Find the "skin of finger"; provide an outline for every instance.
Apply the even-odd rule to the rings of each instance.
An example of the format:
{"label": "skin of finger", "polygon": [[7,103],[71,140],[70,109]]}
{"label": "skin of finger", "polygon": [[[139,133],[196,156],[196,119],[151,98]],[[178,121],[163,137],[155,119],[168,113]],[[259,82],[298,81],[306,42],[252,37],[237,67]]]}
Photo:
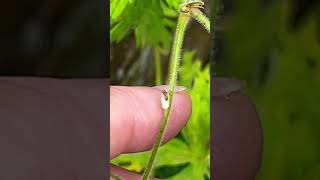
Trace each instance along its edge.
{"label": "skin of finger", "polygon": [[[161,90],[159,89],[148,87],[136,87],[112,86],[110,90],[110,123],[111,127],[110,132],[110,157],[111,159],[122,153],[127,153],[145,151],[151,149],[160,128],[164,112],[161,105]],[[164,143],[168,141],[172,137],[176,136],[185,125],[191,113],[191,98],[186,91],[176,92],[174,96],[172,107],[167,128],[166,129],[164,137]]]}
{"label": "skin of finger", "polygon": [[[137,174],[134,173],[125,169],[112,165],[110,167],[110,171],[119,176],[123,179],[126,180],[141,180],[141,175]],[[154,180],[159,180],[161,179],[155,178],[151,178]],[[112,180],[112,178],[109,179]]]}

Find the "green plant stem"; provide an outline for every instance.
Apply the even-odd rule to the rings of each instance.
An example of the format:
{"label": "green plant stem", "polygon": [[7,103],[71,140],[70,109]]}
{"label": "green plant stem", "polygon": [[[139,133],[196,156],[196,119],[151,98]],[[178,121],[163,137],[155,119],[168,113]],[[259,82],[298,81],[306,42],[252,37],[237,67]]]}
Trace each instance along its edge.
{"label": "green plant stem", "polygon": [[174,91],[174,87],[176,86],[177,77],[179,64],[181,57],[181,52],[186,26],[191,18],[188,15],[184,13],[180,13],[178,20],[178,23],[172,48],[170,59],[170,64],[169,85],[168,95],[169,106],[165,111],[161,126],[153,148],[145,171],[143,175],[142,180],[147,180],[149,177],[154,164],[154,161],[159,148],[162,142],[166,126],[168,121],[171,108]]}
{"label": "green plant stem", "polygon": [[159,47],[157,47],[154,49],[155,69],[155,84],[157,85],[161,85],[162,83],[162,71],[161,60],[161,56]]}
{"label": "green plant stem", "polygon": [[210,23],[209,19],[205,16],[206,15],[202,13],[202,11],[197,8],[192,8],[190,12],[191,16],[199,22],[208,32],[209,34],[210,32]]}
{"label": "green plant stem", "polygon": [[110,171],[110,175],[113,179],[118,180],[122,180],[122,178],[111,172]]}

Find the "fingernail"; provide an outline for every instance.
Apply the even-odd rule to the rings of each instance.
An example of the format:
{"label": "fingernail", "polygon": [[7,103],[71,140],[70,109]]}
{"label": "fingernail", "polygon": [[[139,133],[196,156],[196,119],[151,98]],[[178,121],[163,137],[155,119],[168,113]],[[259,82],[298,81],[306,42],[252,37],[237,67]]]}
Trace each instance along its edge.
{"label": "fingernail", "polygon": [[[186,87],[182,86],[175,86],[174,91],[174,93],[181,92],[186,90]],[[154,86],[154,88],[162,90],[164,90],[168,91],[169,87],[168,85],[162,85],[158,86]]]}
{"label": "fingernail", "polygon": [[181,92],[186,90],[186,87],[182,86],[176,86],[174,89],[175,94],[177,92]]}

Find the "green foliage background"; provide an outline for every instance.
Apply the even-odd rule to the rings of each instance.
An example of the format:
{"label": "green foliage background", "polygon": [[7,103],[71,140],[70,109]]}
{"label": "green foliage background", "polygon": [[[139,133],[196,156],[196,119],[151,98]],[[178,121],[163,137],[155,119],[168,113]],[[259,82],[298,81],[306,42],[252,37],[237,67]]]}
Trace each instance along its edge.
{"label": "green foliage background", "polygon": [[[251,0],[242,0],[232,3],[230,12],[226,12],[220,17],[217,38],[221,39],[223,49],[217,49],[214,70],[217,75],[238,78],[247,81],[247,94],[252,97],[257,107],[262,122],[264,133],[264,142],[263,163],[257,179],[262,180],[307,180],[320,179],[320,113],[318,104],[320,97],[320,73],[319,69],[320,57],[320,3],[311,6],[299,21],[298,25],[293,26],[295,7],[296,0],[277,0],[273,1]],[[209,109],[205,109],[209,95],[206,87],[210,85],[205,83],[209,77],[207,68],[201,68],[201,61],[192,61],[195,54],[188,52],[184,57],[179,84],[189,87],[193,102],[193,114],[188,125],[179,136],[161,149],[157,166],[155,173],[158,177],[177,179],[195,179],[208,173],[209,161],[208,141],[209,133],[198,127],[207,127],[203,123],[209,124]],[[153,48],[160,47],[168,52],[172,41],[172,30],[175,26],[176,11],[179,1],[170,0],[163,1],[155,0],[131,0],[111,0],[111,43],[120,42],[128,33],[133,32],[138,46],[142,48],[147,45]],[[127,168],[141,172],[148,157],[147,153],[125,155],[113,161]],[[160,22],[155,26],[147,26],[153,22]],[[149,9],[144,13],[139,13],[144,8]],[[192,86],[192,77],[196,78]],[[185,154],[190,157],[178,155]],[[201,86],[196,84],[201,81]]]}
{"label": "green foliage background", "polygon": [[[192,115],[187,124],[180,134],[168,143],[160,148],[156,161],[155,166],[154,176],[159,178],[176,180],[181,179],[210,179],[210,81],[210,70],[209,65],[203,64],[201,60],[196,58],[196,51],[186,51],[183,56],[180,70],[179,71],[178,85],[187,87],[188,91],[192,98]],[[116,44],[121,42],[127,35],[134,34],[136,46],[142,49],[150,47],[156,50],[161,49],[161,54],[168,57],[170,48],[173,40],[174,32],[177,22],[178,8],[181,0],[111,0],[110,5],[111,9],[110,14],[111,18],[110,43]],[[150,155],[150,152],[139,153],[122,155],[111,161],[113,163],[135,172],[142,173]],[[160,74],[155,73],[157,77]]]}
{"label": "green foliage background", "polygon": [[179,5],[182,0],[115,0],[110,0],[110,25],[111,23],[110,40],[112,42],[120,42],[130,31],[134,31],[136,43],[139,47],[150,46],[155,47],[160,46],[168,50],[171,44],[172,35],[169,28],[174,28],[176,25],[175,19],[178,15],[177,10]]}
{"label": "green foliage background", "polygon": [[224,52],[217,61],[214,71],[219,75],[239,78],[248,81],[247,93],[254,99],[263,124],[264,134],[264,141],[263,164],[257,180],[313,180],[320,179],[320,113],[319,109],[320,91],[320,12],[319,3],[312,5],[305,15],[300,19],[297,26],[293,26],[294,16],[294,1],[281,0],[275,1],[241,0],[233,4],[231,13],[223,17],[223,31],[219,34],[223,37],[224,45]]}

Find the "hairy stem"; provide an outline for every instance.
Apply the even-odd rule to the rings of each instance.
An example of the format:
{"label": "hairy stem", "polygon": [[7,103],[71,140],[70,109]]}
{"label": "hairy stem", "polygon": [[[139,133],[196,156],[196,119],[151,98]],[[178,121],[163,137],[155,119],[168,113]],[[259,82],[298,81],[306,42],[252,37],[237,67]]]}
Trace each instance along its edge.
{"label": "hairy stem", "polygon": [[209,20],[202,11],[197,8],[192,8],[190,12],[191,16],[199,22],[208,32],[209,34],[210,32],[210,22]]}
{"label": "hairy stem", "polygon": [[190,18],[187,14],[183,13],[180,13],[178,20],[178,24],[176,30],[174,42],[172,48],[170,59],[170,64],[169,85],[168,95],[169,106],[166,110],[165,108],[164,116],[156,141],[152,150],[151,155],[142,178],[142,180],[147,180],[149,177],[153,167],[155,158],[162,141],[166,126],[168,121],[171,108],[174,91],[174,87],[176,86],[177,74],[178,69],[181,56],[181,53],[184,36],[185,30]]}

